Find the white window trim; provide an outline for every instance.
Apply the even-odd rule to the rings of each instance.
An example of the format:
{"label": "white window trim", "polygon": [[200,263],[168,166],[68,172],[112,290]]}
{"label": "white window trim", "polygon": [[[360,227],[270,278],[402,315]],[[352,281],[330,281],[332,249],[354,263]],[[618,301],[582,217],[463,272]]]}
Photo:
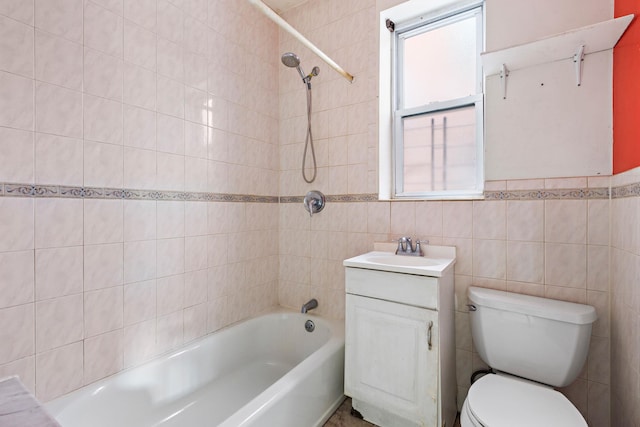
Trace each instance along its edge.
{"label": "white window trim", "polygon": [[[379,69],[379,174],[379,200],[436,199],[482,199],[483,185],[483,176],[478,177],[479,190],[475,192],[464,191],[430,192],[427,196],[423,193],[414,195],[407,193],[401,197],[396,197],[394,188],[393,117],[392,92],[396,86],[392,76],[394,34],[387,29],[387,19],[396,22],[406,22],[414,19],[418,21],[448,14],[458,10],[471,8],[482,5],[482,1],[476,0],[459,1],[455,0],[439,0],[435,1],[415,0],[410,0],[399,5],[380,12],[379,23],[379,44],[380,48]],[[484,161],[484,155],[482,144],[478,145],[478,163],[482,165]],[[483,131],[483,119],[478,119],[477,124],[477,131],[481,138]],[[478,174],[483,175],[482,169]]]}

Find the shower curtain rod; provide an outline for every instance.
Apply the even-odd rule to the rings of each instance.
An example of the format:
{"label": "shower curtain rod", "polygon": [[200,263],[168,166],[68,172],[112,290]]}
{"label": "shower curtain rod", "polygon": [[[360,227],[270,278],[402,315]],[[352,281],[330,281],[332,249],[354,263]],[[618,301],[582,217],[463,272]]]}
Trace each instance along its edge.
{"label": "shower curtain rod", "polygon": [[261,10],[265,15],[298,40],[305,46],[318,56],[326,63],[350,82],[353,82],[354,76],[348,73],[335,62],[300,33],[285,20],[266,4],[260,0],[247,0],[257,8]]}

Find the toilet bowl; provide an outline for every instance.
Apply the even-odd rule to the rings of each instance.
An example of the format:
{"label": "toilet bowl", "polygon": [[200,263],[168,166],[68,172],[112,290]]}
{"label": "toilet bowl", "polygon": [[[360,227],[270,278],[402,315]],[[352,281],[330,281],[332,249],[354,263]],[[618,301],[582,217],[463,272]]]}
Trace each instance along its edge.
{"label": "toilet bowl", "polygon": [[588,351],[592,324],[597,318],[595,309],[591,306],[474,287],[470,287],[468,293],[471,327],[474,345],[480,357],[495,373],[487,374],[473,383],[464,402],[460,418],[462,427],[587,427],[587,423],[579,412],[566,397],[552,387],[565,387],[575,380],[584,365]]}
{"label": "toilet bowl", "polygon": [[460,417],[462,427],[587,427],[587,423],[579,412],[565,396],[551,388],[540,384],[503,374],[488,374],[478,380],[471,388],[463,406]]}

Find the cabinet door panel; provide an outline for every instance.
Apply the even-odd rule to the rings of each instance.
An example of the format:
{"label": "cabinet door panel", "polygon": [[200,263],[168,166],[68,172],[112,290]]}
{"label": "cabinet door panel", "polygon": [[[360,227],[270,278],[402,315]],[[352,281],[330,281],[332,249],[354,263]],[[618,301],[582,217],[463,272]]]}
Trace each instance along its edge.
{"label": "cabinet door panel", "polygon": [[[437,312],[429,310],[381,300],[347,294],[346,299],[346,349],[345,394],[373,405],[378,406],[406,419],[426,423],[425,425],[436,425],[437,415],[438,336]],[[432,345],[430,350],[428,342],[430,332]]]}

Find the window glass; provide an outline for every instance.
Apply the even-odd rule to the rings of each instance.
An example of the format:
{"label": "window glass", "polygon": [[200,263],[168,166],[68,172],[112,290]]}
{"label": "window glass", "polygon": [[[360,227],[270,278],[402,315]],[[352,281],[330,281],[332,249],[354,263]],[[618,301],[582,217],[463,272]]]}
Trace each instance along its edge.
{"label": "window glass", "polygon": [[477,30],[475,16],[471,17],[426,31],[422,27],[416,35],[414,31],[398,40],[403,44],[403,62],[401,66],[403,87],[403,104],[400,108],[410,108],[436,101],[444,101],[468,96],[476,93],[477,76],[476,71],[476,59],[478,55],[476,39]]}
{"label": "window glass", "polygon": [[404,159],[403,178],[405,193],[417,193],[428,191],[464,190],[475,186],[477,173],[476,166],[476,141],[475,106],[461,108],[403,118],[403,155]]}

